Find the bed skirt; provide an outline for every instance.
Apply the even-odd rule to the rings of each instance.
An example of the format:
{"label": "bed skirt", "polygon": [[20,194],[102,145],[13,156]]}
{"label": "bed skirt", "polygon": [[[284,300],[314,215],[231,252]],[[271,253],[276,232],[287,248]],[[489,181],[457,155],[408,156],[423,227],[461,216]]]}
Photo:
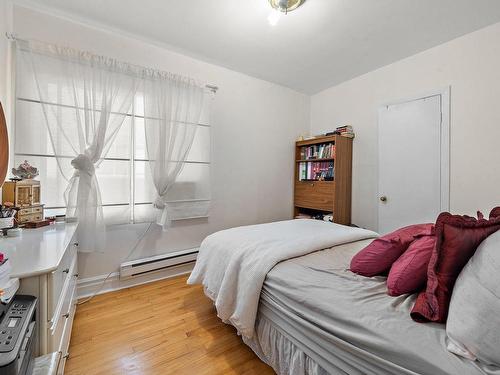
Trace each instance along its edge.
{"label": "bed skirt", "polygon": [[[328,375],[332,374],[325,370],[297,346],[280,330],[269,320],[261,314],[256,321],[255,333],[252,339],[243,337],[243,341],[254,351],[261,360],[271,366],[278,375]],[[339,369],[338,375],[348,374]]]}

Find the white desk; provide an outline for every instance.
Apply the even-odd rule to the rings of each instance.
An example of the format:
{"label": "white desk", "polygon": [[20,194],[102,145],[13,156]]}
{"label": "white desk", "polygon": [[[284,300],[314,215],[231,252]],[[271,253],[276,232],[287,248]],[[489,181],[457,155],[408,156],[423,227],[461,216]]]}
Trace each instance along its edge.
{"label": "white desk", "polygon": [[39,305],[37,310],[38,338],[37,355],[42,355],[53,352],[61,352],[61,362],[59,366],[58,374],[62,374],[64,370],[64,364],[67,357],[72,325],[76,307],[77,258],[77,244],[75,238],[77,223],[70,224],[56,224],[36,229],[24,229],[21,237],[0,237],[0,251],[10,259],[12,267],[12,277],[20,278],[21,284],[19,293],[33,295],[38,298]]}

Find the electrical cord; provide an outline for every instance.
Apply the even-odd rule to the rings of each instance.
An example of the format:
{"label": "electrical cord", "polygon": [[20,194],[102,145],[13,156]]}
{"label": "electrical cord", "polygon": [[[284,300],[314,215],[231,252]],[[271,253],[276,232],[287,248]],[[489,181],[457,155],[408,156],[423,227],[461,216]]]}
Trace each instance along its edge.
{"label": "electrical cord", "polygon": [[[81,301],[77,301],[77,305],[81,305],[86,303],[93,299],[94,297],[100,293],[106,282],[109,278],[114,272],[115,271],[111,271],[104,279],[101,283],[96,291],[90,296]],[[144,232],[139,238],[136,243],[127,256],[124,260],[125,261],[129,260],[129,259],[133,254],[137,248],[140,243],[149,231],[153,223],[151,222],[150,222],[147,228]]]}

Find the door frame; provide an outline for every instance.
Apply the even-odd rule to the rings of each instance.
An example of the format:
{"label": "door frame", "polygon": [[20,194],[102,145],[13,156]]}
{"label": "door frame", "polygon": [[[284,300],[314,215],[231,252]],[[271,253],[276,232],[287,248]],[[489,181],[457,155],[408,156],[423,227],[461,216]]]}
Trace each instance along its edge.
{"label": "door frame", "polygon": [[449,211],[450,207],[450,123],[451,103],[450,99],[451,95],[451,85],[442,89],[430,90],[419,95],[416,95],[406,98],[383,103],[379,105],[377,113],[377,220],[377,231],[379,228],[379,218],[380,202],[378,201],[380,196],[380,146],[380,111],[385,108],[390,106],[402,104],[413,101],[420,100],[435,96],[440,96],[441,100],[441,115],[440,140],[440,212]]}

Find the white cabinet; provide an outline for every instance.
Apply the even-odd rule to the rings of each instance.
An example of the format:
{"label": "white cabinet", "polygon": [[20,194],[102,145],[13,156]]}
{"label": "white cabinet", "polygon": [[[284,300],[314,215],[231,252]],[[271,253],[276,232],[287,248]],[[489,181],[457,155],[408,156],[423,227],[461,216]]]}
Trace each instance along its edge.
{"label": "white cabinet", "polygon": [[65,361],[69,354],[68,351],[73,320],[76,309],[77,295],[76,286],[78,277],[77,244],[75,236],[76,224],[56,224],[44,228],[24,230],[21,238],[0,238],[0,251],[6,253],[12,263],[12,276],[20,278],[21,284],[19,293],[37,296],[39,304],[37,311],[38,335],[37,355],[43,355],[48,353],[61,352],[58,374],[63,374]]}

